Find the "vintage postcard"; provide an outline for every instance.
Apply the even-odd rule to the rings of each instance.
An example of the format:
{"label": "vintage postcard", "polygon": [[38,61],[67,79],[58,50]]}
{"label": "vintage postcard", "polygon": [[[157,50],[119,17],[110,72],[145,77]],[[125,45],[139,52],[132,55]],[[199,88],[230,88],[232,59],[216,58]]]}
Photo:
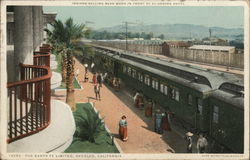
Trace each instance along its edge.
{"label": "vintage postcard", "polygon": [[5,160],[14,159],[197,159],[236,159],[245,160],[249,159],[249,1],[170,1],[166,0],[146,1],[135,0],[127,1],[102,1],[86,0],[64,1],[50,0],[38,1],[16,0],[1,0],[1,17],[0,74],[1,72],[0,109],[0,123],[1,129],[0,158]]}

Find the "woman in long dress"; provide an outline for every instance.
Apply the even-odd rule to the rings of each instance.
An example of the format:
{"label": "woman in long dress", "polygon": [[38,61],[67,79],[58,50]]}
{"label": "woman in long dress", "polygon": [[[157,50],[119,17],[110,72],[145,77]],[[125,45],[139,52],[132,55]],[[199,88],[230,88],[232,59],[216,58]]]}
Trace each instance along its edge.
{"label": "woman in long dress", "polygon": [[119,122],[119,133],[120,137],[123,141],[127,141],[128,139],[127,124],[126,117],[124,114],[121,118],[121,120]]}

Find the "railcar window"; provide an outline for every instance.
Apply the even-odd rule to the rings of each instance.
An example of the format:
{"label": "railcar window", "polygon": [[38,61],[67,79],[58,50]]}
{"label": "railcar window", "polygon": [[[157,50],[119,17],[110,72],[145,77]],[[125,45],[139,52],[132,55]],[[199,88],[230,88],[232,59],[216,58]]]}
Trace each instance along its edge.
{"label": "railcar window", "polygon": [[193,98],[191,94],[188,94],[188,104],[191,105],[192,105],[192,102]]}
{"label": "railcar window", "polygon": [[123,66],[123,73],[126,73],[127,69],[127,68],[124,64]]}
{"label": "railcar window", "polygon": [[161,82],[160,85],[160,92],[166,95],[168,94],[168,88],[167,84]]}
{"label": "railcar window", "polygon": [[213,107],[213,121],[214,123],[218,123],[219,117],[219,107],[215,105]]}
{"label": "railcar window", "polygon": [[160,87],[160,92],[163,93],[164,93],[164,86],[161,82]]}
{"label": "railcar window", "polygon": [[168,88],[165,84],[164,86],[164,94],[167,95],[168,93]]}
{"label": "railcar window", "polygon": [[143,75],[142,74],[138,72],[138,80],[142,82],[143,82]]}
{"label": "railcar window", "polygon": [[128,75],[131,76],[132,72],[131,67],[129,67],[127,68],[128,72]]}
{"label": "railcar window", "polygon": [[155,84],[155,89],[158,90],[158,81],[156,79]]}
{"label": "railcar window", "polygon": [[199,98],[197,98],[197,104],[198,112],[201,116],[202,114],[203,107],[202,104],[202,100]]}
{"label": "railcar window", "polygon": [[179,101],[179,90],[177,89],[175,89],[175,100],[178,101]]}
{"label": "railcar window", "polygon": [[157,79],[153,78],[152,79],[152,87],[157,90],[158,90],[158,83]]}
{"label": "railcar window", "polygon": [[150,80],[149,75],[144,75],[144,79],[145,77],[144,82],[144,83],[149,86],[150,86]]}
{"label": "railcar window", "polygon": [[179,89],[172,87],[171,88],[171,98],[177,101],[179,101]]}
{"label": "railcar window", "polygon": [[132,69],[132,77],[135,78],[136,78],[136,70],[134,69]]}

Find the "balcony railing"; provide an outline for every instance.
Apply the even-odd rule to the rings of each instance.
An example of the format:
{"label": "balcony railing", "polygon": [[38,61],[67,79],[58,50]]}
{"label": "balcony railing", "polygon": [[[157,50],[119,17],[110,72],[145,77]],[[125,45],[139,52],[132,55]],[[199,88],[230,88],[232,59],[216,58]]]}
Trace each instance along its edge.
{"label": "balcony railing", "polygon": [[33,61],[33,65],[43,65],[51,67],[50,66],[50,56],[49,52],[41,51],[36,51],[35,53],[34,51]]}
{"label": "balcony railing", "polygon": [[[40,52],[40,55],[34,55],[34,65],[30,65],[20,64],[21,72],[21,80],[16,82],[11,82],[7,84],[8,92],[8,106],[9,104],[8,113],[8,137],[7,142],[9,143],[19,139],[30,135],[38,132],[47,127],[50,123],[51,118],[50,115],[51,109],[50,105],[51,95],[50,96],[51,90],[51,70],[49,66],[50,55],[48,53]],[[38,54],[38,52],[34,53]]]}

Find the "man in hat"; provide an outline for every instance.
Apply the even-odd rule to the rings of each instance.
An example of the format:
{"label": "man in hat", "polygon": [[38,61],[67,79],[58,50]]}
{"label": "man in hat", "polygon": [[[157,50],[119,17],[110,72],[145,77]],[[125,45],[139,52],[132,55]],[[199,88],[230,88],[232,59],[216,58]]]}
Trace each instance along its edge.
{"label": "man in hat", "polygon": [[186,138],[188,142],[187,147],[187,153],[192,153],[192,139],[193,133],[189,132],[186,133]]}
{"label": "man in hat", "polygon": [[207,145],[208,145],[207,139],[204,137],[202,133],[200,133],[199,136],[197,143],[197,149],[198,153],[205,153]]}

